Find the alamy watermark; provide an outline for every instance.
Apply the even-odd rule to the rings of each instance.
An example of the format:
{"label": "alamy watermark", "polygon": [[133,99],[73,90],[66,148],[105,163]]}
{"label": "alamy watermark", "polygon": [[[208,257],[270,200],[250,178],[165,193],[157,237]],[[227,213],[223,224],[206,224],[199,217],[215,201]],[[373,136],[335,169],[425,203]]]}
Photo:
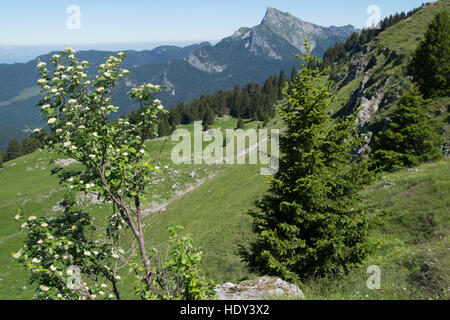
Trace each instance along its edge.
{"label": "alamy watermark", "polygon": [[370,274],[370,275],[366,282],[367,288],[371,290],[376,289],[380,289],[381,287],[381,270],[379,266],[375,265],[369,265],[367,269],[367,273]]}
{"label": "alamy watermark", "polygon": [[[269,131],[267,129],[225,129],[225,138],[220,129],[211,129],[207,131],[202,131],[202,121],[195,121],[194,126],[193,138],[190,131],[183,129],[176,129],[171,136],[171,141],[179,142],[172,148],[171,157],[172,161],[176,164],[259,164],[265,166],[260,169],[260,175],[273,175],[277,173],[279,169],[279,129],[273,129]],[[204,142],[208,143],[204,147]],[[269,148],[269,140],[270,142],[270,151]]]}
{"label": "alamy watermark", "polygon": [[71,5],[67,7],[66,12],[66,13],[70,15],[67,19],[66,22],[66,27],[70,30],[80,29],[81,27],[81,11],[79,6],[75,5]]}
{"label": "alamy watermark", "polygon": [[371,29],[380,29],[381,27],[381,9],[379,6],[375,5],[371,5],[366,9],[366,13],[371,15],[367,18],[366,23],[366,28]]}

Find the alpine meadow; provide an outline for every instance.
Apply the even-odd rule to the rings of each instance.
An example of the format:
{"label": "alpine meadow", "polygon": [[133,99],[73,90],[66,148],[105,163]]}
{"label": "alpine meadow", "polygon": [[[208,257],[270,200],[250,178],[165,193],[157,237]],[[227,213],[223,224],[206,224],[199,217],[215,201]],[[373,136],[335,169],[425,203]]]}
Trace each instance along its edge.
{"label": "alpine meadow", "polygon": [[[177,0],[159,4],[128,2],[110,4],[107,13],[124,19],[121,31],[108,23],[101,12],[93,19],[101,4],[80,0],[77,5],[60,4],[41,13],[45,19],[35,26],[41,35],[33,38],[3,13],[3,29],[15,29],[0,42],[0,300],[188,300],[168,311],[168,316],[218,316],[220,301],[252,301],[269,309],[274,301],[295,300],[299,308],[305,300],[449,300],[450,247],[450,0],[439,0],[428,3],[376,1],[369,8],[356,6],[343,15],[337,2],[299,4],[294,1],[247,2],[209,3],[197,8]],[[19,15],[18,4],[4,4],[3,12]],[[162,16],[151,21],[141,18],[146,9]],[[25,62],[21,60],[32,47],[40,51]],[[262,21],[253,27],[241,27],[242,21],[252,24],[256,15]],[[247,309],[239,309],[240,314],[254,314]],[[105,38],[95,40],[98,31]],[[331,25],[344,20],[343,26]]]}

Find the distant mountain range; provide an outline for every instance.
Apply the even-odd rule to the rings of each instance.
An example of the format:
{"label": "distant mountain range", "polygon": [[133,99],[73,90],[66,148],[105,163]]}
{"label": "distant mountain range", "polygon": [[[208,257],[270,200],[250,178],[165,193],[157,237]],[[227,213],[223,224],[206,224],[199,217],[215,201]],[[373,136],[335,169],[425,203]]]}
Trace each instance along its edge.
{"label": "distant mountain range", "polygon": [[[294,55],[304,53],[303,40],[308,39],[313,53],[321,58],[326,50],[337,42],[344,42],[356,29],[350,25],[339,27],[324,27],[307,22],[273,8],[268,8],[261,24],[251,28],[245,27],[239,29],[232,36],[225,38],[213,46],[206,42],[182,48],[174,46],[162,46],[148,51],[128,51],[123,66],[131,71],[131,76],[121,84],[115,93],[114,100],[121,108],[119,114],[128,114],[134,107],[125,93],[132,87],[142,82],[149,82],[164,85],[169,89],[158,97],[168,108],[180,102],[187,102],[198,96],[224,89],[232,89],[236,84],[244,85],[250,82],[262,83],[268,76],[279,73],[283,69],[289,74],[292,67],[300,62]],[[39,99],[39,91],[35,85],[37,80],[36,63],[40,61],[48,61],[54,52],[50,52],[26,63],[0,64],[0,125],[22,130],[27,126],[32,128],[45,126],[40,118],[36,105]],[[95,71],[95,66],[101,64],[106,56],[115,52],[89,50],[76,52],[77,58],[91,62],[93,66],[91,72]],[[5,148],[3,141],[17,136],[17,131],[13,130],[5,139],[5,134],[8,130],[1,130],[0,150]]]}

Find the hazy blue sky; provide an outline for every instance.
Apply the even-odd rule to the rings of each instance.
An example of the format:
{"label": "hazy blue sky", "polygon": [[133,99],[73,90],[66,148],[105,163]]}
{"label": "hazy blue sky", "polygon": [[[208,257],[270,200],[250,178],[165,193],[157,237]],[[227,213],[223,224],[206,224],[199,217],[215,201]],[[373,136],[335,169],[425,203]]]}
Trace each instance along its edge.
{"label": "hazy blue sky", "polygon": [[[360,28],[364,27],[369,15],[365,10],[371,5],[379,6],[382,17],[401,11],[407,11],[421,5],[423,0],[281,0],[274,1],[268,0],[157,0],[69,0],[15,0],[11,1],[0,0],[0,47],[23,45],[86,44],[153,42],[186,42],[202,40],[217,40],[230,35],[241,26],[253,26],[259,24],[268,6],[288,12],[303,20],[326,26],[351,24]],[[80,29],[68,30],[66,23],[70,15],[66,11],[70,4],[80,7],[81,19]]]}

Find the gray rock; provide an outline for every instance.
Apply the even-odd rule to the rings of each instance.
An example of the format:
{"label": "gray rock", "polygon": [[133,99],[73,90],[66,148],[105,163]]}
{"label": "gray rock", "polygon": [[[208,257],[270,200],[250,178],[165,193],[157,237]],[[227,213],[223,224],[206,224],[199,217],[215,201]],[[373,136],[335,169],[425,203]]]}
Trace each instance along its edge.
{"label": "gray rock", "polygon": [[293,284],[287,282],[277,277],[264,276],[256,278],[253,280],[244,281],[238,284],[234,284],[229,282],[216,287],[216,293],[219,300],[258,300],[271,297],[281,296],[283,297],[288,296],[292,298],[304,299],[305,297],[303,293],[299,287]]}
{"label": "gray rock", "polygon": [[383,183],[380,187],[381,188],[391,188],[395,186],[395,183],[387,181]]}
{"label": "gray rock", "polygon": [[65,167],[74,163],[77,163],[78,161],[74,159],[70,158],[68,159],[57,159],[54,163],[58,165],[60,165],[64,167]]}

